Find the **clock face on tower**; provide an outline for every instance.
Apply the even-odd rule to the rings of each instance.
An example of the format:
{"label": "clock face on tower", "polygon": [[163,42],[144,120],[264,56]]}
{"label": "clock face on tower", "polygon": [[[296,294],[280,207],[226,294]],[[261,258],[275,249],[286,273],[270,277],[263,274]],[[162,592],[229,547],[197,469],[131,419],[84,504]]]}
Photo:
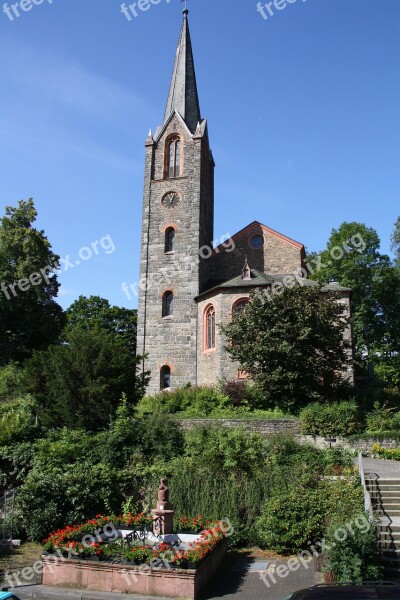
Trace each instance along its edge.
{"label": "clock face on tower", "polygon": [[162,199],[161,203],[163,207],[170,208],[174,208],[178,206],[180,202],[180,195],[175,192],[168,192]]}

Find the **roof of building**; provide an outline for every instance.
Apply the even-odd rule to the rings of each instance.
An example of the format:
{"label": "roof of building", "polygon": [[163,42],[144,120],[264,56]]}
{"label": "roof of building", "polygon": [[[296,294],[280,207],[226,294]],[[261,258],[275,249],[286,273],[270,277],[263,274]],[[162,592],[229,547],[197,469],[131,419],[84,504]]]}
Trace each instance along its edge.
{"label": "roof of building", "polygon": [[[228,290],[238,288],[244,288],[253,289],[259,287],[265,287],[270,286],[274,283],[283,283],[284,279],[289,276],[295,277],[302,286],[311,287],[316,287],[320,282],[300,277],[300,274],[297,278],[294,273],[288,274],[268,274],[260,272],[251,268],[251,279],[243,279],[242,274],[226,281],[209,281],[207,287],[196,299],[201,299],[202,297],[218,291]],[[352,289],[341,286],[336,282],[332,283],[326,284],[320,290],[324,292],[337,292],[350,293]]]}

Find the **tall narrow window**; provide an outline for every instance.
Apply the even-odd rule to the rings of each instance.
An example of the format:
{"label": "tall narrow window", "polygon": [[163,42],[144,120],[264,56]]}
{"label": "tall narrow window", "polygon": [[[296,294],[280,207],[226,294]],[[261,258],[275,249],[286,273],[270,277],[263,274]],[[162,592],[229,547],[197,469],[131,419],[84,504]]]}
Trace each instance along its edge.
{"label": "tall narrow window", "polygon": [[170,227],[166,229],[165,234],[165,253],[168,253],[173,251],[174,249],[175,229],[172,227]]}
{"label": "tall narrow window", "polygon": [[171,386],[171,368],[167,365],[166,365],[161,368],[160,373],[160,389],[163,390],[169,389]]}
{"label": "tall narrow window", "polygon": [[173,302],[174,298],[173,293],[172,291],[168,291],[164,293],[163,298],[162,313],[162,317],[172,316],[173,312]]}
{"label": "tall narrow window", "polygon": [[206,310],[205,319],[205,350],[215,349],[215,310],[213,306],[211,306]]}
{"label": "tall narrow window", "polygon": [[167,170],[169,179],[170,178],[180,177],[181,158],[181,142],[179,137],[177,137],[172,139],[169,143],[168,152],[168,168]]}

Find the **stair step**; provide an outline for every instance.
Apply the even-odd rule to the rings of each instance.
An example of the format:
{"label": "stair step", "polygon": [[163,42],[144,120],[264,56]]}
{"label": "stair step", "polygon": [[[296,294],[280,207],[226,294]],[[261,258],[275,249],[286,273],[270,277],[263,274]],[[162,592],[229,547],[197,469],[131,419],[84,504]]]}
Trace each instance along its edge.
{"label": "stair step", "polygon": [[378,497],[396,497],[400,499],[400,489],[398,490],[380,490],[380,493],[376,492],[377,493],[373,492],[372,497],[375,497],[375,493],[377,498]]}
{"label": "stair step", "polygon": [[396,497],[387,497],[381,496],[381,497],[376,499],[378,503],[393,505],[400,504],[400,499]]}
{"label": "stair step", "polygon": [[400,509],[391,509],[383,510],[380,508],[376,511],[378,512],[384,516],[395,517],[400,517]]}

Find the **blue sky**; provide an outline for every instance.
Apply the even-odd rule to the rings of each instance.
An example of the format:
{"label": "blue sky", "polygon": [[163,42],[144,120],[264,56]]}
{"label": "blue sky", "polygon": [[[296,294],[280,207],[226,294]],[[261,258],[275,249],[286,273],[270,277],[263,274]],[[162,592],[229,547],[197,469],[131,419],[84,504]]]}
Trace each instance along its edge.
{"label": "blue sky", "polygon": [[[344,221],[359,221],[378,229],[384,252],[389,252],[391,230],[400,210],[400,0],[297,0],[264,21],[253,0],[189,0],[190,22],[202,113],[209,121],[211,143],[216,162],[216,202],[215,235],[233,234],[255,219],[305,244],[309,250],[323,250],[331,230]],[[97,294],[120,306],[136,307],[122,292],[121,284],[138,280],[141,212],[145,137],[162,121],[181,20],[182,4],[177,0],[162,0],[130,21],[121,13],[120,0],[47,0],[11,20],[0,11],[0,212],[22,198],[34,197],[39,214],[38,227],[43,228],[57,253],[75,263],[81,249],[110,236],[92,257],[62,273],[60,302],[65,308],[80,295]]]}

